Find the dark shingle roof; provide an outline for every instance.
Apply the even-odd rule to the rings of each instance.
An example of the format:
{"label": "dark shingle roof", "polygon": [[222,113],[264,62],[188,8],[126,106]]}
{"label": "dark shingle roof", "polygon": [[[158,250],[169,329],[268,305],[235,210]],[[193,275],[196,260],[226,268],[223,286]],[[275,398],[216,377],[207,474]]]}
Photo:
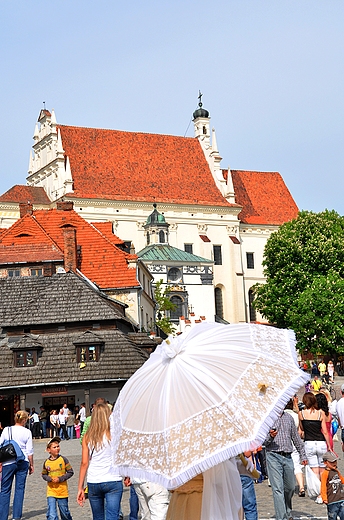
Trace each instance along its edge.
{"label": "dark shingle roof", "polygon": [[4,327],[42,324],[70,323],[88,321],[111,320],[117,319],[127,320],[119,309],[119,305],[109,299],[86,282],[83,278],[72,272],[57,274],[50,277],[17,277],[0,279],[0,326]]}
{"label": "dark shingle roof", "polygon": [[[102,345],[99,362],[87,362],[85,367],[81,369],[76,357],[76,345],[80,339],[80,331],[70,332],[61,331],[57,333],[37,335],[36,341],[39,346],[39,357],[37,366],[14,368],[13,352],[16,348],[12,337],[3,339],[0,343],[0,358],[1,362],[0,381],[0,389],[30,386],[41,386],[78,383],[85,381],[92,382],[102,382],[128,379],[148,358],[148,354],[133,343],[125,333],[115,329],[110,330],[102,330],[96,333],[98,340]],[[20,336],[17,341],[24,337]]]}

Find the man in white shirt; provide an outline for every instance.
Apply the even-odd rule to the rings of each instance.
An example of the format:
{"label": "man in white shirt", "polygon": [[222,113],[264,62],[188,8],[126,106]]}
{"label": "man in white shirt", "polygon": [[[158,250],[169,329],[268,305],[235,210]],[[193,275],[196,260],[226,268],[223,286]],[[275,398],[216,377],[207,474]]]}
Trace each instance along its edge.
{"label": "man in white shirt", "polygon": [[341,390],[342,396],[337,403],[337,407],[336,408],[339,424],[341,428],[342,451],[344,451],[344,384],[341,385]]}
{"label": "man in white shirt", "polygon": [[81,427],[81,433],[82,433],[85,420],[86,420],[86,414],[85,403],[81,403],[80,408],[79,414]]}

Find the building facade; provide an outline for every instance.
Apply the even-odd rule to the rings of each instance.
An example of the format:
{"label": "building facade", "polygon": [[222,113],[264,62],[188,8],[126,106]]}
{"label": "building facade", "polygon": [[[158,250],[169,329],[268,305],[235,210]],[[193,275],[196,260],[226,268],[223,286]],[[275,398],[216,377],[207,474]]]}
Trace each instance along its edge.
{"label": "building facade", "polygon": [[[75,210],[89,222],[111,222],[114,233],[136,252],[147,246],[145,228],[153,203],[158,203],[160,212],[169,224],[169,245],[213,262],[212,297],[216,316],[229,322],[243,322],[262,318],[255,315],[251,305],[252,297],[251,287],[257,282],[264,282],[262,262],[264,248],[267,238],[283,223],[296,217],[298,209],[279,172],[250,172],[222,168],[215,131],[210,129],[210,115],[200,104],[193,116],[195,134],[194,138],[58,125],[54,111],[41,110],[35,130],[26,187],[15,187],[0,197],[0,215],[4,228],[17,218],[15,207],[20,193],[25,191],[26,197],[32,189],[32,199],[36,198],[37,204],[42,203],[43,192],[53,206],[58,200],[73,201]],[[204,300],[190,298],[188,303],[197,315],[204,315]]]}

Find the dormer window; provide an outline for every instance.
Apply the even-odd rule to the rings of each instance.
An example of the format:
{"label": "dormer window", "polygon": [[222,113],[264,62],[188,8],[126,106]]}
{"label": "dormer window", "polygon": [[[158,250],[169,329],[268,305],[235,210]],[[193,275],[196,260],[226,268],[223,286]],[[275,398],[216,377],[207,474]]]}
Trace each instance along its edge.
{"label": "dormer window", "polygon": [[100,344],[88,344],[86,345],[77,345],[76,350],[77,358],[77,362],[79,363],[98,362],[100,357]]}
{"label": "dormer window", "polygon": [[15,277],[19,277],[20,275],[20,269],[9,269],[8,272],[8,277],[10,278]]}
{"label": "dormer window", "polygon": [[37,350],[33,350],[29,349],[31,350],[18,350],[14,352],[15,362],[15,367],[28,367],[35,366],[37,363]]}
{"label": "dormer window", "polygon": [[33,276],[43,276],[43,269],[41,268],[37,268],[39,269],[31,269],[30,271],[30,275]]}

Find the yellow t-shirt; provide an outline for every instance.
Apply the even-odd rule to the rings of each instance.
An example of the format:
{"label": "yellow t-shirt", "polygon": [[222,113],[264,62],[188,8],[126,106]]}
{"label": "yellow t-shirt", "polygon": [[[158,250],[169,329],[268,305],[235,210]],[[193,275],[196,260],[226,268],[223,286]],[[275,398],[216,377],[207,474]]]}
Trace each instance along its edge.
{"label": "yellow t-shirt", "polygon": [[311,385],[313,389],[313,390],[318,391],[319,391],[322,385],[322,382],[319,380],[312,380]]}
{"label": "yellow t-shirt", "polygon": [[[54,460],[49,458],[44,462],[42,471],[42,475],[43,479],[47,480],[47,497],[64,498],[68,498],[68,486],[67,481],[74,473],[68,459],[60,455]],[[64,478],[60,482],[56,483],[48,481],[46,477],[56,478],[55,477]]]}

